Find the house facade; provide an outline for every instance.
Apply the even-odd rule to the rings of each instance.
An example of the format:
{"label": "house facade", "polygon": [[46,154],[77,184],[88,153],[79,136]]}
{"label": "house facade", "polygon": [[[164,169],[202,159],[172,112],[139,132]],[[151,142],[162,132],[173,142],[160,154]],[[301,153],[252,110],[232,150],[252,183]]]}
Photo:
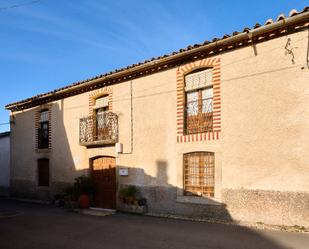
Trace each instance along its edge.
{"label": "house facade", "polygon": [[0,182],[0,196],[8,196],[10,191],[9,192],[10,184],[10,132],[3,132],[1,133],[0,134]]}
{"label": "house facade", "polygon": [[306,7],[301,13],[292,10],[289,17],[279,16],[277,22],[269,21],[264,25],[257,25],[253,28],[227,35],[222,38],[189,47],[180,51],[137,64],[18,102],[6,106],[11,112],[11,177],[12,193],[16,196],[41,199],[50,199],[74,181],[75,176],[90,174],[97,187],[95,206],[107,208],[120,208],[122,204],[117,196],[120,188],[129,185],[135,185],[143,197],[147,199],[149,212],[230,220],[241,220],[274,224],[299,225],[309,226],[309,108],[309,94],[308,29],[309,11]]}

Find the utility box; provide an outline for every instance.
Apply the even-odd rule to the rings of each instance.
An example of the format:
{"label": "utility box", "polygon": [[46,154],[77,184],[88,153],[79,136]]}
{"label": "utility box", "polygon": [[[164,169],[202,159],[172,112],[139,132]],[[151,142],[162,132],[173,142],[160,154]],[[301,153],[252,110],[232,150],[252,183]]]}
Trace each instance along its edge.
{"label": "utility box", "polygon": [[119,154],[123,152],[123,144],[121,143],[116,143],[115,146],[115,150],[116,154]]}

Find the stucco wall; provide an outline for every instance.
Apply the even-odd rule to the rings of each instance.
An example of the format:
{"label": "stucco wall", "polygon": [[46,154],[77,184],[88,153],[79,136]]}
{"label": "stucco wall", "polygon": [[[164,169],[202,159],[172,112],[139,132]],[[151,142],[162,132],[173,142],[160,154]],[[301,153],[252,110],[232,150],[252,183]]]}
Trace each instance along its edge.
{"label": "stucco wall", "polygon": [[[305,65],[307,38],[307,32],[299,32],[290,36],[296,63],[291,62],[291,55],[286,54],[285,46],[288,37],[282,37],[252,46],[231,51],[219,55],[221,62],[221,134],[218,140],[177,143],[177,133],[176,68],[118,84],[112,85],[112,109],[119,117],[119,142],[123,144],[123,154],[116,155],[113,146],[94,148],[87,148],[79,145],[79,119],[89,113],[89,96],[92,92],[85,93],[58,101],[52,102],[52,147],[50,151],[37,153],[35,149],[34,113],[39,107],[15,113],[15,123],[12,127],[12,181],[17,189],[32,193],[33,198],[50,195],[49,189],[54,193],[78,175],[87,173],[89,168],[89,159],[98,155],[115,156],[118,167],[129,167],[129,177],[118,177],[118,184],[136,184],[148,198],[153,211],[185,214],[189,215],[202,214],[211,207],[218,209],[221,215],[223,206],[227,215],[235,219],[290,224],[295,223],[309,225],[308,215],[309,169],[308,143],[309,137],[309,111],[306,107],[309,101],[308,79],[309,72]],[[183,154],[192,151],[215,151],[215,198],[183,198],[183,170],[182,166]],[[49,158],[50,162],[52,186],[48,189],[37,188],[37,179],[36,162],[37,158]],[[298,200],[287,206],[287,200],[292,200],[296,195]],[[246,208],[246,203],[251,203],[251,209]],[[131,106],[131,90],[133,97],[133,105]],[[260,214],[260,210],[265,210],[265,214]]]}
{"label": "stucco wall", "polygon": [[4,136],[0,136],[0,184],[0,195],[7,195],[10,184],[10,136],[8,135]]}
{"label": "stucco wall", "polygon": [[[301,32],[296,34],[256,45],[256,56],[252,47],[243,48],[222,55],[222,151],[224,151],[222,161],[223,168],[222,181],[225,188],[270,189],[288,191],[309,191],[309,153],[309,135],[308,131],[309,125],[309,110],[307,106],[309,102],[309,69],[305,66],[307,43],[308,43],[307,32]],[[295,63],[291,61],[292,56],[286,53],[285,46],[289,37],[292,45],[288,48],[293,48]]]}

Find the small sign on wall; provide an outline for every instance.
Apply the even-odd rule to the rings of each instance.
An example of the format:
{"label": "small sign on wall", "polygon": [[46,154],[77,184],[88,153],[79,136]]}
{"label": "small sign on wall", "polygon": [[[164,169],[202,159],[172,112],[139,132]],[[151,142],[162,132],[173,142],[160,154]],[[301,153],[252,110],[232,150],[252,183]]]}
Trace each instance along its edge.
{"label": "small sign on wall", "polygon": [[128,175],[129,171],[128,173],[128,168],[119,168],[119,176],[128,176]]}

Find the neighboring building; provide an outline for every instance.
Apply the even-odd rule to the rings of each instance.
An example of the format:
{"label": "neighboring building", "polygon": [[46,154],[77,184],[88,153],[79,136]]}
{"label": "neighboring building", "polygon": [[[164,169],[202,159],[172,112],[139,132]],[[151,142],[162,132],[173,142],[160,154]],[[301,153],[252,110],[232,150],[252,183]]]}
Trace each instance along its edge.
{"label": "neighboring building", "polygon": [[136,185],[148,202],[149,212],[252,221],[265,223],[309,226],[309,78],[308,39],[309,9],[305,8],[300,14],[292,10],[288,19],[281,15],[276,22],[267,21],[265,25],[257,25],[252,29],[247,28],[242,32],[234,32],[232,36],[226,35],[222,38],[189,47],[185,49],[86,80],[6,106],[11,112],[11,138],[12,158],[11,181],[13,193],[18,196],[44,199],[51,198],[80,175],[90,173],[97,187],[95,204],[100,207],[113,208],[122,207],[116,192],[124,185]]}
{"label": "neighboring building", "polygon": [[4,133],[0,133],[0,196],[7,196],[9,195],[10,181],[10,132],[2,132]]}

